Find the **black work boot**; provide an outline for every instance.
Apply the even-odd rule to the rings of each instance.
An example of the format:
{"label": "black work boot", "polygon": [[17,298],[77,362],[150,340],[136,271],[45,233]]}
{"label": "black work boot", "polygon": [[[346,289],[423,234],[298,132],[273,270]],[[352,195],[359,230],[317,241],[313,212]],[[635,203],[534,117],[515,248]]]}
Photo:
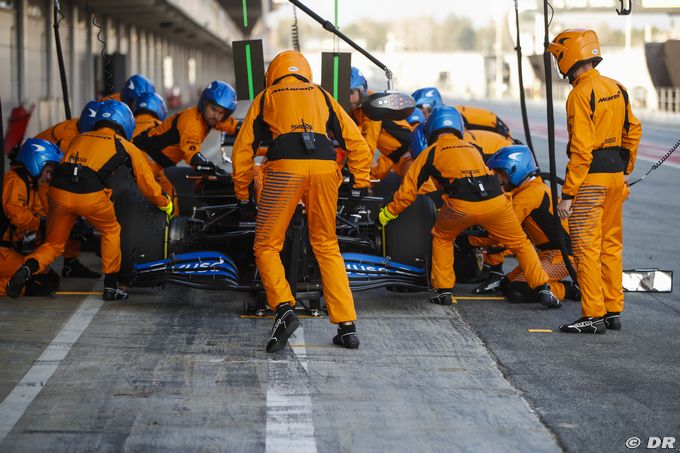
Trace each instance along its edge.
{"label": "black work boot", "polygon": [[457,302],[455,298],[452,293],[452,288],[440,288],[435,290],[435,294],[430,298],[430,302],[439,305],[443,305],[447,306]]}
{"label": "black work boot", "polygon": [[607,312],[603,319],[607,330],[621,330],[620,312]]}
{"label": "black work boot", "polygon": [[360,343],[358,336],[356,332],[356,327],[353,322],[348,325],[339,324],[338,326],[337,335],[333,339],[333,343],[344,347],[350,349],[357,349]]}
{"label": "black work boot", "polygon": [[536,296],[539,303],[549,308],[560,308],[562,305],[561,301],[554,295],[550,289],[550,286],[546,283],[536,288],[535,287]]}
{"label": "black work boot", "polygon": [[569,324],[563,324],[559,326],[560,331],[567,333],[577,333],[600,334],[606,333],[606,328],[603,317],[582,317]]}
{"label": "black work boot", "polygon": [[489,272],[489,279],[485,282],[479,285],[472,290],[472,294],[492,294],[501,291],[501,284],[505,276],[502,272],[492,271]]}
{"label": "black work boot", "polygon": [[270,353],[277,352],[284,348],[288,339],[299,326],[299,320],[295,314],[292,306],[288,302],[277,305],[273,328],[268,343],[265,350]]}
{"label": "black work boot", "polygon": [[118,286],[117,277],[116,272],[111,274],[106,274],[104,278],[104,284],[105,288],[103,292],[103,300],[108,301],[120,301],[128,299],[128,293],[124,290]]}
{"label": "black work boot", "polygon": [[8,283],[6,289],[6,294],[12,298],[17,298],[19,296],[31,277],[39,268],[39,264],[36,259],[30,258],[17,270]]}
{"label": "black work boot", "polygon": [[64,265],[62,271],[62,277],[69,278],[81,278],[96,279],[101,277],[101,274],[92,270],[88,268],[79,261],[78,258],[74,258],[70,259],[64,259]]}

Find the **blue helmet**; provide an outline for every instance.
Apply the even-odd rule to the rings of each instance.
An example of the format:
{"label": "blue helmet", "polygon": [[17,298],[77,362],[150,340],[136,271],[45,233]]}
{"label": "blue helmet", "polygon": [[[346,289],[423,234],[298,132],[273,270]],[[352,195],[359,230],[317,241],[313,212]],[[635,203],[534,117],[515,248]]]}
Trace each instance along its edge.
{"label": "blue helmet", "polygon": [[411,147],[410,154],[413,159],[417,158],[421,153],[428,145],[424,130],[426,125],[421,123],[412,131],[410,135]]}
{"label": "blue helmet", "polygon": [[163,98],[159,94],[155,93],[142,93],[137,99],[134,105],[134,115],[144,110],[149,111],[154,114],[159,120],[163,121],[167,115],[167,107]]}
{"label": "blue helmet", "polygon": [[359,89],[363,89],[363,93],[366,94],[368,89],[367,80],[358,68],[351,66],[350,83],[350,90]]}
{"label": "blue helmet", "polygon": [[492,155],[486,163],[487,167],[497,170],[503,170],[507,175],[511,185],[517,188],[525,179],[538,173],[539,169],[529,148],[525,145],[510,145],[502,148]]}
{"label": "blue helmet", "polygon": [[225,109],[231,114],[237,108],[237,99],[235,90],[227,83],[219,80],[215,80],[205,87],[198,102],[199,111],[202,113],[208,103],[212,103]]}
{"label": "blue helmet", "polygon": [[421,110],[416,108],[413,111],[406,119],[407,122],[411,125],[419,124],[424,123],[426,119],[422,111]]}
{"label": "blue helmet", "polygon": [[35,138],[31,138],[26,140],[17,155],[16,160],[22,164],[33,178],[38,178],[47,163],[52,163],[59,164],[64,155],[58,146],[46,140]]}
{"label": "blue helmet", "polygon": [[130,140],[135,128],[135,120],[131,110],[125,103],[113,100],[105,100],[107,101],[102,101],[95,118],[95,129],[102,122],[111,122],[118,126],[127,140]]}
{"label": "blue helmet", "polygon": [[120,93],[121,100],[130,106],[134,104],[138,96],[144,93],[151,92],[155,92],[155,88],[152,82],[145,77],[139,74],[136,74],[127,79]]}
{"label": "blue helmet", "polygon": [[102,102],[92,100],[88,102],[83,109],[78,120],[77,125],[78,131],[81,133],[88,132],[93,130],[96,114]]}
{"label": "blue helmet", "polygon": [[443,105],[433,109],[425,123],[424,130],[428,143],[431,144],[436,140],[438,134],[444,131],[454,132],[459,138],[463,138],[464,130],[464,122],[462,116],[458,110],[453,107]]}
{"label": "blue helmet", "polygon": [[444,105],[441,95],[439,91],[436,87],[427,87],[416,90],[411,96],[415,99],[417,108],[429,107],[431,110],[439,106]]}

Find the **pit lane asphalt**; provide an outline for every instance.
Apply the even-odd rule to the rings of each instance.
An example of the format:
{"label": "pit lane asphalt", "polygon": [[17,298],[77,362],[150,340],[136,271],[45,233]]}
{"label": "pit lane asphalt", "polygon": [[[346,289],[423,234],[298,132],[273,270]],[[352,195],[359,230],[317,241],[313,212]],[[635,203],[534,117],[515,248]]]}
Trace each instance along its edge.
{"label": "pit lane asphalt", "polygon": [[[380,290],[356,294],[362,348],[348,352],[330,344],[333,330],[326,319],[303,319],[300,334],[281,355],[269,356],[263,350],[272,320],[240,318],[243,294],[208,292],[170,287],[163,290],[135,290],[127,303],[104,303],[76,340],[53,345],[72,314],[91,300],[85,295],[61,295],[53,299],[0,299],[0,401],[16,390],[42,388],[0,444],[0,451],[256,451],[381,451],[485,451],[492,448],[503,451],[626,451],[625,440],[636,435],[645,443],[648,436],[680,436],[678,309],[677,292],[667,295],[627,294],[622,330],[597,337],[551,333],[529,333],[527,329],[552,329],[579,316],[578,303],[568,303],[562,310],[547,310],[534,305],[512,305],[496,300],[461,300],[451,309],[426,303],[426,293],[396,294]],[[678,271],[678,169],[663,167],[634,188],[624,210],[624,267],[659,267]],[[47,364],[40,356],[50,344],[68,351],[46,382],[21,381],[30,369]],[[64,289],[101,291],[101,282],[66,281]],[[493,107],[503,118],[513,115],[498,105]],[[8,420],[4,406],[0,411],[0,425]],[[463,295],[472,285],[460,285],[456,290]],[[640,162],[636,174],[652,164]]]}

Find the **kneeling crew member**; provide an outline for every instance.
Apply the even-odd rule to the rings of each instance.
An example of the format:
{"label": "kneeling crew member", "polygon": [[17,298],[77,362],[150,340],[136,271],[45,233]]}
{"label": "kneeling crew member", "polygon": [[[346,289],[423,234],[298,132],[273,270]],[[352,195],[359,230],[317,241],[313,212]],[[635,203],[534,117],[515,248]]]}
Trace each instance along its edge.
{"label": "kneeling crew member", "polygon": [[632,112],[627,91],[621,84],[614,80],[603,76],[594,68],[602,60],[599,41],[594,31],[582,29],[569,29],[557,35],[547,49],[557,60],[560,72],[573,86],[566,102],[569,141],[566,149],[569,159],[558,212],[561,218],[568,218],[578,279],[582,294],[582,317],[570,324],[560,325],[560,331],[571,333],[605,333],[607,329],[617,330],[621,328],[620,317],[624,303],[622,283],[622,206],[624,199],[624,175],[632,173],[642,132],[641,124]]}
{"label": "kneeling crew member", "polygon": [[270,352],[280,351],[299,324],[293,309],[295,302],[280,257],[289,223],[300,200],[304,201],[309,223],[309,239],[320,269],[324,294],[331,323],[340,324],[333,343],[349,348],[358,348],[359,342],[354,323],[356,316],[353,299],[336,235],[336,218],[338,191],[342,178],[336,162],[332,139],[337,140],[342,149],[347,150],[348,166],[354,177],[354,188],[365,192],[369,185],[371,154],[357,127],[340,105],[321,87],[311,82],[312,75],[309,63],[300,52],[290,50],[276,55],[266,72],[266,89],[254,99],[233,148],[233,179],[236,194],[245,211],[253,207],[248,190],[253,178],[253,159],[262,140],[271,138],[264,171],[264,182],[257,215],[254,251],[257,264],[270,308],[276,312],[274,325],[266,350]]}
{"label": "kneeling crew member", "polygon": [[[25,259],[26,249],[31,250],[41,241],[45,239],[45,220],[40,216],[44,210],[39,197],[39,188],[49,185],[55,168],[60,162],[63,155],[57,146],[46,140],[31,138],[26,141],[18,153],[9,172],[4,177],[2,197],[2,210],[0,210],[0,296],[4,296],[6,287],[16,269],[22,265]],[[25,296],[47,296],[57,289],[59,284],[59,276],[48,267],[45,272],[35,275],[27,282]]]}
{"label": "kneeling crew member", "polygon": [[131,111],[124,103],[117,101],[104,101],[97,112],[94,131],[82,134],[73,141],[62,163],[57,167],[52,185],[48,194],[50,206],[48,212],[46,241],[34,253],[30,254],[8,284],[7,293],[10,297],[17,297],[32,274],[45,268],[62,254],[65,243],[78,216],[85,217],[101,234],[101,245],[102,265],[105,274],[103,300],[125,300],[129,295],[118,286],[117,276],[121,263],[120,238],[120,226],[117,221],[107,182],[109,178],[121,165],[130,165],[141,192],[154,204],[169,215],[172,213],[172,203],[154,180],[144,155],[128,141],[134,129],[134,119]]}
{"label": "kneeling crew member", "polygon": [[443,191],[444,206],[438,213],[432,232],[432,284],[437,293],[430,299],[433,303],[449,305],[453,302],[452,290],[455,283],[454,264],[454,241],[461,232],[474,225],[480,225],[496,237],[515,254],[526,275],[529,285],[535,290],[539,302],[548,307],[554,308],[562,306],[560,300],[553,295],[548,284],[549,278],[542,268],[535,250],[527,238],[515,216],[511,204],[504,194],[498,180],[485,165],[477,149],[462,139],[464,132],[463,120],[459,112],[453,107],[443,106],[434,109],[425,124],[425,132],[430,146],[421,153],[410,168],[391,202],[379,212],[378,221],[381,227],[393,220],[414,201],[419,187],[431,176]]}
{"label": "kneeling crew member", "polygon": [[135,117],[135,129],[133,133],[133,139],[148,129],[155,127],[162,123],[167,118],[167,107],[164,99],[156,93],[142,93],[137,99],[132,109]]}
{"label": "kneeling crew member", "polygon": [[[529,148],[524,145],[512,145],[501,149],[491,156],[486,165],[495,172],[505,191],[511,195],[514,212],[530,240],[539,250],[538,254],[543,268],[550,277],[549,284],[554,294],[560,299],[568,298],[572,300],[579,300],[580,294],[577,287],[570,281],[561,281],[570,275],[563,259],[559,244],[558,232],[555,227],[550,190],[539,175],[540,171]],[[507,275],[507,284],[500,284],[509,302],[521,302],[530,300],[532,293],[519,266]],[[559,224],[570,254],[571,252],[570,239],[564,227]],[[476,238],[470,237],[471,242]]]}

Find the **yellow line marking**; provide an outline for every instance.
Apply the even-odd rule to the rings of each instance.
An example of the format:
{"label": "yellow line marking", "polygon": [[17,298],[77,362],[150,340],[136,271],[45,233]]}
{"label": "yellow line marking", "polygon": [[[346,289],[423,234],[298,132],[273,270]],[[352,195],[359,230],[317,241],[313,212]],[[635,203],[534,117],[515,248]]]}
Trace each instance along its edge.
{"label": "yellow line marking", "polygon": [[528,332],[531,333],[551,333],[554,331],[551,329],[528,329]]}
{"label": "yellow line marking", "polygon": [[[240,315],[241,320],[242,319],[274,319],[274,315],[257,316],[259,315]],[[300,319],[316,319],[325,318],[325,316],[300,315],[296,315]]]}
{"label": "yellow line marking", "polygon": [[75,291],[64,291],[62,292],[56,292],[56,295],[97,295],[101,294],[101,292]]}
{"label": "yellow line marking", "polygon": [[461,300],[505,300],[505,298],[501,296],[454,296],[456,299]]}

